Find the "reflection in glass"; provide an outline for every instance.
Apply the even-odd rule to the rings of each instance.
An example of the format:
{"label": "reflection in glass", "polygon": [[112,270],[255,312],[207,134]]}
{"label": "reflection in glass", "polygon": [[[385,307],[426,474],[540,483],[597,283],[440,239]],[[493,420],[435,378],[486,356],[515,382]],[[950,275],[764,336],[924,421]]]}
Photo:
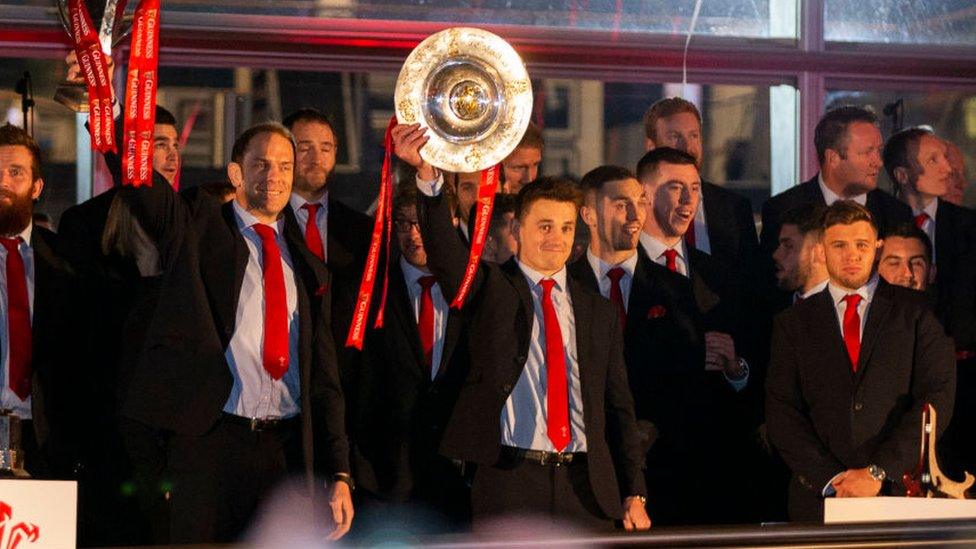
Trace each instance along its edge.
{"label": "reflection in glass", "polygon": [[825,39],[829,41],[919,44],[976,45],[976,11],[972,0],[913,1],[909,0],[825,0]]}

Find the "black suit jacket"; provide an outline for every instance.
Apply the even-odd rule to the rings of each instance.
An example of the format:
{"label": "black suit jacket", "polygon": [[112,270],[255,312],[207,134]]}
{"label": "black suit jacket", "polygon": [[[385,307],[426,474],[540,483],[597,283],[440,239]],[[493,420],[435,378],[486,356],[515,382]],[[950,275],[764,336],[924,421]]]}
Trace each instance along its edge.
{"label": "black suit jacket", "polygon": [[[772,255],[778,244],[782,216],[791,209],[804,204],[827,205],[819,186],[818,174],[809,180],[772,197],[764,203],[762,210],[762,228],[760,236],[761,253],[771,282],[773,270]],[[867,193],[866,207],[872,214],[882,237],[891,228],[914,219],[910,208],[883,190],[875,189]]]}
{"label": "black suit jacket", "polygon": [[34,225],[31,232],[30,245],[33,251],[34,275],[34,297],[32,311],[32,357],[31,416],[37,443],[45,461],[45,476],[56,478],[71,478],[80,456],[83,429],[82,416],[78,412],[88,397],[79,389],[84,378],[73,359],[74,348],[79,342],[76,327],[66,309],[72,287],[74,275],[68,264],[58,254],[57,236],[47,229]]}
{"label": "black suit jacket", "polygon": [[357,443],[371,467],[357,467],[357,471],[370,470],[374,475],[362,475],[367,487],[390,499],[400,501],[410,499],[430,461],[436,457],[445,425],[449,419],[466,372],[466,366],[455,351],[462,342],[462,320],[457,310],[450,310],[447,315],[442,354],[435,377],[431,379],[424,357],[418,328],[403,272],[398,260],[391,262],[389,294],[382,328],[373,330],[368,334],[363,353],[363,374],[359,388],[363,405]]}
{"label": "black suit jacket", "polygon": [[[159,300],[141,358],[135,367],[122,413],[152,427],[190,436],[205,434],[218,419],[232,388],[232,378],[224,354],[234,330],[238,301],[249,251],[237,226],[232,203],[222,204],[201,193],[196,203],[188,204],[157,176],[152,187],[120,189],[146,229],[162,247],[176,249],[167,262]],[[345,437],[343,399],[338,379],[334,344],[329,329],[329,273],[307,250],[293,214],[285,208],[285,234],[298,288],[300,393],[303,447],[307,476],[311,480],[313,468],[326,473],[349,470],[348,445]]]}
{"label": "black suit jacket", "polygon": [[732,191],[712,183],[702,181],[702,195],[711,251],[711,255],[730,265],[736,265],[742,272],[755,271],[759,254],[759,244],[751,205],[748,199]]}
{"label": "black suit jacket", "polygon": [[976,351],[976,212],[939,199],[936,214],[936,240],[934,244],[936,265],[935,291],[936,295],[936,313],[954,342],[959,351]]}
{"label": "black suit jacket", "polygon": [[829,289],[793,306],[776,317],[774,324],[771,361],[768,374],[766,416],[769,437],[793,473],[790,489],[790,513],[792,520],[821,520],[823,512],[821,491],[835,475],[848,469],[877,464],[895,481],[917,463],[922,404],[930,401],[938,411],[940,432],[949,423],[953,407],[955,378],[954,357],[949,339],[925,304],[925,295],[881,281],[878,286],[865,321],[857,372],[852,370]]}
{"label": "black suit jacket", "polygon": [[[467,337],[470,343],[463,350],[469,369],[441,443],[441,452],[448,457],[489,465],[497,463],[500,455],[500,414],[521,373],[528,355],[533,318],[533,304],[529,286],[514,259],[502,266],[482,262],[465,307]],[[606,516],[619,518],[622,514],[621,495],[642,495],[646,493],[641,467],[642,458],[622,350],[622,339],[615,312],[607,301],[568,277],[568,289],[574,309],[580,378],[588,456],[589,481],[597,501]],[[467,261],[468,251],[456,235],[447,202],[442,196],[422,198],[417,209],[430,267],[446,295],[455,296]]]}

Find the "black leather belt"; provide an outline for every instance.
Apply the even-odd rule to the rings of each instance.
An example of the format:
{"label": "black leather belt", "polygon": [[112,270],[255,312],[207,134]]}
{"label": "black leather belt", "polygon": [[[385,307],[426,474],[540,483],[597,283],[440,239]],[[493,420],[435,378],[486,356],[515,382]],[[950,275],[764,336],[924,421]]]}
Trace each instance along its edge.
{"label": "black leather belt", "polygon": [[258,419],[260,418],[248,418],[224,412],[223,419],[232,424],[242,426],[248,428],[251,432],[266,431],[280,431],[294,426],[297,424],[299,416],[294,416],[286,418]]}
{"label": "black leather belt", "polygon": [[544,466],[549,465],[567,465],[573,463],[574,461],[578,463],[586,459],[586,452],[552,452],[519,448],[508,446],[502,446],[502,457],[514,461],[526,461]]}

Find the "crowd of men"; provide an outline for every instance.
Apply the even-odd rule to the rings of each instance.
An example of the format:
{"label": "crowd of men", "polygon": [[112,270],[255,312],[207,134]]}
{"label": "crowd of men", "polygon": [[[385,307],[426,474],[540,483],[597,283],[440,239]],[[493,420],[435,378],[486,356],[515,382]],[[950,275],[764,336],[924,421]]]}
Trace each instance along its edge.
{"label": "crowd of men", "polygon": [[[576,180],[538,175],[545,148],[540,130],[533,126],[504,162],[487,245],[463,309],[448,308],[464,279],[479,175],[442,172],[424,161],[425,128],[403,124],[391,130],[396,154],[412,172],[398,183],[393,202],[393,240],[383,326],[369,330],[362,352],[346,346],[374,220],[330,198],[328,184],[340,145],[329,118],[310,108],[248,129],[236,139],[226,173],[231,186],[170,186],[180,167],[175,118],[157,107],[153,186],[117,186],[64,212],[57,234],[31,222],[32,207],[44,188],[39,148],[30,135],[11,125],[0,128],[0,295],[0,405],[23,419],[26,468],[34,477],[79,480],[81,543],[224,542],[239,539],[276,486],[307,495],[324,536],[363,535],[404,511],[423,518],[413,525],[419,533],[464,532],[510,515],[554,521],[580,531],[645,530],[651,526],[820,520],[824,498],[904,494],[900,478],[917,462],[922,405],[930,403],[939,411],[943,462],[954,474],[976,469],[970,389],[976,348],[976,213],[958,205],[966,181],[959,151],[927,129],[909,128],[884,141],[873,113],[853,106],[830,110],[815,128],[819,174],[764,203],[759,238],[748,199],[702,178],[702,118],[696,106],[673,97],[656,102],[645,115],[646,154],[630,167],[600,166]],[[882,167],[896,187],[894,196],[876,187]],[[583,224],[590,237],[585,249],[573,249]],[[105,157],[118,183],[119,157]]]}

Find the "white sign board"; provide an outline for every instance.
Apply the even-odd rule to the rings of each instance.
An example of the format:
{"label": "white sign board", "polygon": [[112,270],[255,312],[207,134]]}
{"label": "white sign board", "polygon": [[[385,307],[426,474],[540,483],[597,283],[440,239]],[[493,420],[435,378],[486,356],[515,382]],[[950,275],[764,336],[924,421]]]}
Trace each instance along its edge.
{"label": "white sign board", "polygon": [[19,549],[69,549],[76,546],[77,500],[77,483],[73,481],[7,480],[0,480],[0,548],[15,547]]}
{"label": "white sign board", "polygon": [[824,506],[824,524],[831,524],[861,522],[881,522],[927,520],[970,519],[976,518],[976,500],[967,500],[931,498],[885,497],[870,497],[866,498],[826,498]]}

